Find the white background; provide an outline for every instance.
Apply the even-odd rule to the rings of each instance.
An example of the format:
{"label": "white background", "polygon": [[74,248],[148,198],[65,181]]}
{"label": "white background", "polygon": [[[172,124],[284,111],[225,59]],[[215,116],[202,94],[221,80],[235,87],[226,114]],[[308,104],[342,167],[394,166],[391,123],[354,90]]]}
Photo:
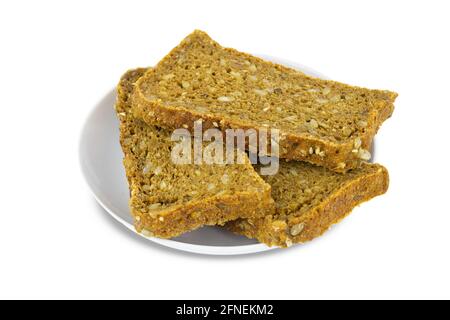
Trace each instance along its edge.
{"label": "white background", "polygon": [[[0,5],[1,170],[0,235],[0,298],[389,298],[450,298],[450,285],[449,132],[450,86],[449,1],[309,1],[305,4],[298,1],[128,1],[2,1]],[[392,183],[387,194],[357,208],[351,216],[323,237],[304,246],[249,256],[219,258],[180,253],[142,240],[117,224],[96,204],[81,175],[78,160],[78,142],[82,125],[95,104],[114,86],[123,72],[132,67],[153,65],[194,28],[203,29],[222,44],[245,51],[281,57],[309,66],[337,80],[362,86],[395,90],[400,94],[393,117],[386,122],[377,136],[377,160],[389,169]]]}

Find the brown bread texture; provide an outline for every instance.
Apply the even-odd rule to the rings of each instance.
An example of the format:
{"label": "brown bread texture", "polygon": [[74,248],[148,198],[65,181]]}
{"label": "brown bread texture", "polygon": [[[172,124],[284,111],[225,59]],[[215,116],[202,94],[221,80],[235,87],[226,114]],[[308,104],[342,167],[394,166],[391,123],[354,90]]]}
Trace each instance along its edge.
{"label": "brown bread texture", "polygon": [[227,221],[243,218],[262,216],[274,210],[270,185],[264,182],[254,170],[245,153],[246,164],[208,165],[196,165],[192,164],[176,165],[171,160],[171,131],[152,125],[148,125],[132,115],[129,96],[134,87],[134,82],[143,75],[146,69],[136,69],[128,72],[122,77],[117,88],[116,112],[120,121],[120,141],[124,155],[124,164],[130,189],[130,211],[134,218],[136,230],[148,236],[170,238],[205,225],[222,225]]}
{"label": "brown bread texture", "polygon": [[270,246],[288,247],[295,243],[303,243],[311,240],[321,235],[332,226],[348,215],[355,206],[387,191],[389,181],[388,172],[383,166],[376,164],[363,164],[358,168],[350,171],[345,174],[334,173],[327,169],[300,162],[291,161],[280,163],[279,173],[273,176],[265,176],[264,178],[272,187],[272,196],[276,204],[276,214],[269,214],[263,218],[240,219],[227,223],[225,228],[239,234],[255,239]]}
{"label": "brown bread texture", "polygon": [[373,138],[381,124],[392,115],[397,94],[393,92],[382,90],[373,90],[315,78],[293,69],[266,61],[248,54],[229,48],[222,47],[205,33],[197,30],[188,36],[153,68],[149,70],[138,80],[132,96],[132,107],[134,115],[148,123],[171,129],[186,127],[192,129],[194,121],[203,119],[203,130],[218,127],[222,129],[232,128],[247,129],[278,129],[281,135],[279,145],[279,157],[293,160],[300,160],[326,167],[337,172],[345,172],[370,159],[370,150]]}

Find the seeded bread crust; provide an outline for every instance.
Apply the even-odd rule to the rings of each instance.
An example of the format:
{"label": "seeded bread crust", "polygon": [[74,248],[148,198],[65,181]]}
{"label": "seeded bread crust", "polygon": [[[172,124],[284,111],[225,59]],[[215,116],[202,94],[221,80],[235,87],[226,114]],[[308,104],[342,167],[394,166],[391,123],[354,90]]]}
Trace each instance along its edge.
{"label": "seeded bread crust", "polygon": [[[272,194],[277,206],[275,214],[270,214],[263,218],[251,219],[240,219],[227,223],[225,228],[239,234],[255,239],[270,246],[288,247],[295,243],[304,243],[322,235],[334,224],[338,223],[350,213],[354,207],[360,204],[386,192],[388,188],[389,180],[388,172],[383,166],[376,164],[364,164],[361,168],[353,170],[345,175],[337,174],[330,171],[326,173],[320,168],[315,168],[304,166],[303,170],[317,170],[315,174],[319,180],[325,178],[331,182],[335,178],[339,179],[337,184],[322,197],[317,198],[318,194],[314,194],[306,201],[302,202],[302,183],[294,184],[289,184],[288,179],[289,172],[295,163],[283,163],[279,176],[267,181],[272,185]],[[286,201],[281,201],[280,197],[290,190],[293,193],[292,200]],[[302,165],[296,165],[298,181],[302,180]],[[311,181],[305,184],[312,186]]]}
{"label": "seeded bread crust", "polygon": [[[203,119],[203,130],[218,127],[223,130],[228,128],[251,129],[263,129],[278,128],[281,132],[279,157],[293,160],[300,160],[326,167],[337,172],[344,172],[357,167],[361,162],[369,160],[373,137],[383,122],[391,116],[394,108],[393,104],[397,94],[389,91],[375,90],[349,86],[341,83],[313,78],[295,70],[254,57],[229,48],[223,48],[202,31],[194,31],[175,48],[152,69],[139,79],[132,95],[132,106],[135,116],[151,124],[155,124],[171,129],[187,127],[192,131],[194,120]],[[257,76],[274,78],[273,85],[280,86],[275,88],[255,89],[248,79]],[[236,88],[247,92],[244,97],[227,92],[228,88]],[[273,108],[279,108],[280,112],[285,118],[280,118]],[[212,68],[204,71],[201,63],[211,63],[206,68]],[[220,74],[222,60],[226,61],[222,69],[228,70]],[[205,51],[215,58],[208,62],[208,55]],[[264,86],[263,80],[254,86]],[[263,70],[261,75],[253,70]],[[295,106],[286,107],[291,101]],[[202,59],[196,60],[201,53]],[[284,92],[290,92],[289,98]],[[243,111],[248,104],[248,111]],[[216,61],[220,56],[220,64]],[[280,88],[288,85],[287,89]]]}
{"label": "seeded bread crust", "polygon": [[[274,210],[273,200],[271,198],[271,187],[260,178],[251,165],[247,157],[247,163],[237,165],[218,167],[213,170],[219,173],[217,177],[218,184],[225,173],[231,177],[234,169],[239,170],[239,175],[249,185],[243,185],[246,189],[234,187],[231,191],[208,194],[201,198],[194,198],[190,200],[166,204],[158,202],[158,197],[165,198],[164,194],[153,181],[149,174],[144,174],[146,162],[139,150],[141,142],[146,150],[146,154],[156,154],[170,142],[170,136],[168,132],[154,126],[150,126],[132,116],[130,109],[129,95],[133,89],[135,81],[144,74],[145,70],[141,68],[129,71],[122,77],[117,89],[118,95],[115,108],[120,122],[120,141],[124,154],[124,164],[130,189],[130,210],[135,222],[136,230],[148,236],[154,236],[164,238],[170,238],[205,225],[222,225],[226,222],[237,218],[262,216]],[[202,166],[184,165],[183,170],[189,174],[197,173],[202,174]],[[177,194],[196,187],[191,184],[184,187],[177,185],[178,191],[175,196],[191,198],[190,194]],[[169,180],[176,172],[164,172]],[[169,170],[175,170],[174,167],[169,166]],[[163,166],[162,162],[157,164]]]}

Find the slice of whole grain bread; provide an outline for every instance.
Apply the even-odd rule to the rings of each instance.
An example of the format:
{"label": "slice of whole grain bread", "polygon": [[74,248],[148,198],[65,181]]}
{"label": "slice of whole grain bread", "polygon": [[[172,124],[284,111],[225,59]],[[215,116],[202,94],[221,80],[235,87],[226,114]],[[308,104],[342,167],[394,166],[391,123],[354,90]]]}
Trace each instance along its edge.
{"label": "slice of whole grain bread", "polygon": [[333,225],[341,220],[350,213],[355,206],[387,191],[389,181],[388,172],[383,166],[376,164],[363,164],[358,168],[343,174],[333,172],[325,168],[294,161],[287,162],[283,161],[280,165],[279,172],[275,175],[262,177],[272,186],[272,196],[276,204],[276,210],[275,214],[269,214],[262,218],[241,219],[227,223],[225,227],[233,232],[253,238],[270,246],[287,247],[294,243],[302,243],[313,239],[321,235]]}
{"label": "slice of whole grain bread", "polygon": [[270,196],[271,188],[254,170],[246,154],[239,151],[245,159],[245,164],[210,165],[174,164],[171,160],[171,149],[174,143],[171,139],[171,131],[152,125],[148,125],[131,114],[129,97],[136,80],[143,75],[146,69],[136,69],[128,72],[123,76],[117,88],[118,93],[116,110],[120,123],[120,140],[124,155],[124,164],[130,188],[130,209],[135,221],[135,226],[138,232],[164,238],[170,238],[205,225],[215,225],[239,218],[261,216],[273,210],[273,201]]}
{"label": "slice of whole grain bread", "polygon": [[384,120],[390,117],[393,111],[393,104],[397,94],[389,91],[373,90],[347,85],[342,83],[314,78],[292,69],[228,48],[222,47],[202,31],[194,31],[177,46],[152,69],[139,79],[132,100],[134,114],[148,123],[171,129],[180,128],[184,126],[191,128],[197,119],[204,119],[204,130],[212,127],[251,129],[278,129],[281,133],[280,150],[279,157],[289,159],[300,160],[323,166],[335,171],[344,172],[358,166],[360,162],[369,160],[371,156],[369,152],[373,137]]}

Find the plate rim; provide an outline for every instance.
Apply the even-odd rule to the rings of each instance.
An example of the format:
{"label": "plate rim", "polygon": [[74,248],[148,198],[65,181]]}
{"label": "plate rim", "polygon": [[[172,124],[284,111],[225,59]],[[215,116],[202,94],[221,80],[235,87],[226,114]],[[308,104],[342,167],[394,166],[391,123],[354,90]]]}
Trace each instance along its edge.
{"label": "plate rim", "polygon": [[[86,139],[84,138],[89,121],[102,103],[109,95],[114,94],[114,89],[102,97],[95,105],[93,109],[88,114],[83,124],[79,140],[78,148],[79,156],[79,162],[84,179],[88,186],[93,197],[108,214],[114,219],[129,230],[143,238],[149,240],[162,246],[185,252],[206,255],[226,256],[251,254],[270,251],[279,248],[275,247],[270,247],[262,243],[234,246],[212,246],[195,244],[191,244],[170,239],[165,239],[153,237],[149,237],[137,232],[132,224],[125,220],[107,205],[100,195],[100,193],[91,181],[85,161],[83,147]],[[329,79],[328,77],[312,68],[306,66],[286,59],[264,54],[256,54],[254,55],[266,60],[293,68],[311,76],[323,79]]]}

